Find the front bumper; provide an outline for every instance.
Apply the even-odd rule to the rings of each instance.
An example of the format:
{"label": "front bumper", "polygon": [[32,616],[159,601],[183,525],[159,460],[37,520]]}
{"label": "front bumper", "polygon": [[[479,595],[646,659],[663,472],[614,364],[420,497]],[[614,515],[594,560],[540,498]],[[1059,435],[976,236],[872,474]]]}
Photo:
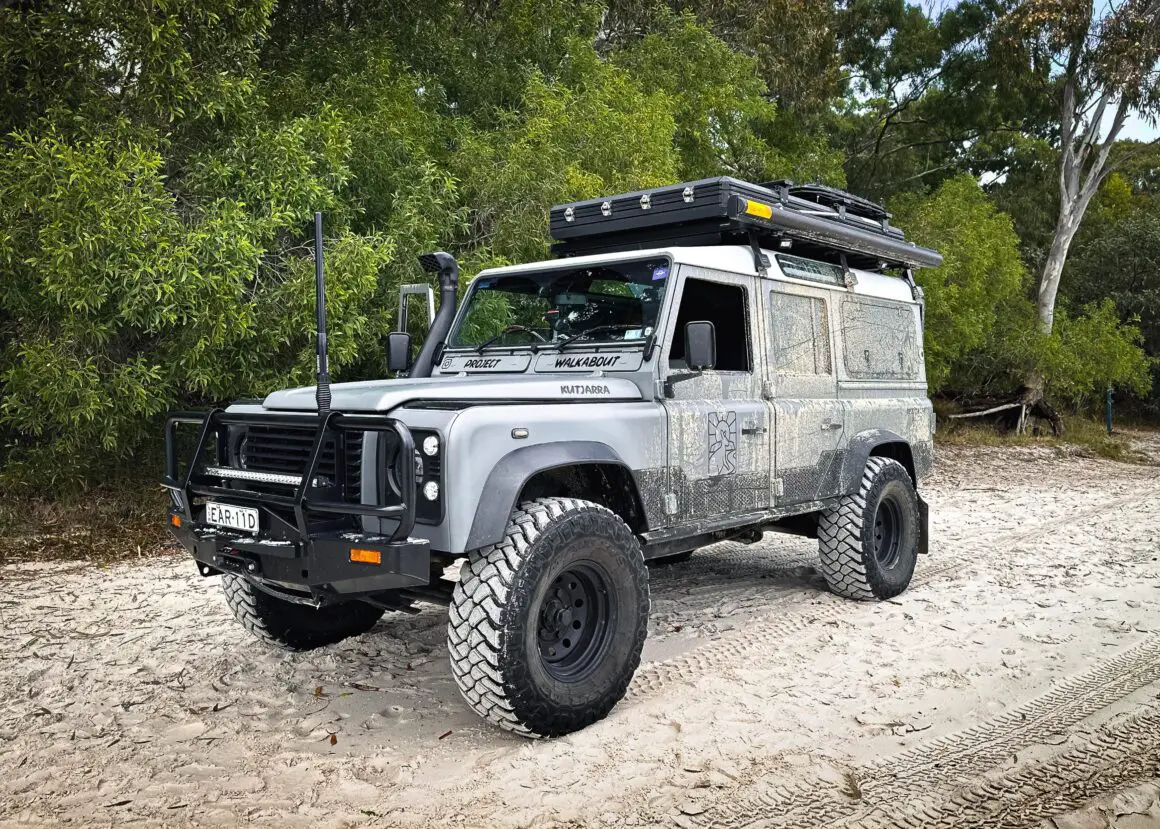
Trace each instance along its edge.
{"label": "front bumper", "polygon": [[[186,521],[174,510],[170,511],[170,529],[174,536],[198,563],[203,575],[230,573],[241,575],[258,585],[300,596],[312,605],[429,584],[431,568],[430,548],[426,540],[413,538],[393,543],[388,537],[351,532],[320,532],[300,541],[281,540]],[[380,554],[379,563],[351,561],[351,549]],[[173,525],[175,515],[181,522],[180,528]]]}
{"label": "front bumper", "polygon": [[[407,426],[384,415],[329,413],[322,417],[310,414],[231,413],[215,410],[205,414],[178,413],[170,417],[166,427],[166,475],[162,483],[170,492],[169,528],[177,540],[192,554],[204,575],[235,572],[267,591],[300,603],[318,605],[429,584],[431,576],[431,556],[428,540],[410,536],[415,523],[415,495],[414,441]],[[401,461],[394,468],[399,484],[390,504],[369,504],[336,498],[334,490],[320,484],[316,475],[325,444],[351,432],[393,432]],[[245,488],[245,480],[235,476],[249,473],[229,467],[229,427],[251,425],[308,427],[315,429],[311,450],[301,476],[278,476],[297,479],[291,494],[277,494]],[[258,509],[260,531],[250,533],[213,526],[206,521],[204,501],[209,500]],[[192,459],[181,475],[177,459],[176,430],[181,423],[200,426]],[[396,523],[389,535],[364,532],[361,519],[368,516]]]}

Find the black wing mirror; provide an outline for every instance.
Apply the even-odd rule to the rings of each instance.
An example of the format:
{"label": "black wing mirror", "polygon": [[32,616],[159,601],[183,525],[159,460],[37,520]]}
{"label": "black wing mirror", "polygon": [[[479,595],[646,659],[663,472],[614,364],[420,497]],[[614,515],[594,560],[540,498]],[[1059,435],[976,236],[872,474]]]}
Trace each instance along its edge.
{"label": "black wing mirror", "polygon": [[684,332],[685,344],[685,359],[689,369],[693,371],[699,371],[716,368],[716,345],[715,324],[709,321],[691,321],[686,324]]}
{"label": "black wing mirror", "polygon": [[390,332],[387,338],[387,366],[389,371],[393,373],[405,372],[412,366],[412,339],[409,333],[401,332]]}

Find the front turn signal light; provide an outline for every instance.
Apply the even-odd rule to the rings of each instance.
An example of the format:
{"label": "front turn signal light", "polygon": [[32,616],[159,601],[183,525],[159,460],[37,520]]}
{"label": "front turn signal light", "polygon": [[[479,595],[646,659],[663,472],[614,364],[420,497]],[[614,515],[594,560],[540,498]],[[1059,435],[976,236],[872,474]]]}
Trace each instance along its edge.
{"label": "front turn signal light", "polygon": [[182,520],[179,515],[174,514],[170,516],[170,524],[175,528],[180,528],[182,525]]}
{"label": "front turn signal light", "polygon": [[369,549],[350,548],[350,561],[354,562],[378,565],[382,563],[382,555],[381,551]]}

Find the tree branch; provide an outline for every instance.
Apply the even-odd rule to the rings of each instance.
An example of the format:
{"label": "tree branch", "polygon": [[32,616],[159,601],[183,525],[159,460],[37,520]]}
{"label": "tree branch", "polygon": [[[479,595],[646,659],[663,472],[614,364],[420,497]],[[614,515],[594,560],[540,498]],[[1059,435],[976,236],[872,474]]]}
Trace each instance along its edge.
{"label": "tree branch", "polygon": [[1096,105],[1095,112],[1091,114],[1089,123],[1079,148],[1077,163],[1080,167],[1084,164],[1088,154],[1094,145],[1100,129],[1107,104],[1111,97],[1111,89],[1105,88]]}
{"label": "tree branch", "polygon": [[1100,148],[1098,154],[1089,169],[1081,191],[1081,196],[1090,199],[1102,182],[1107,171],[1105,170],[1108,158],[1117,137],[1125,123],[1129,107],[1125,98],[1121,97],[1113,122],[1108,134]]}

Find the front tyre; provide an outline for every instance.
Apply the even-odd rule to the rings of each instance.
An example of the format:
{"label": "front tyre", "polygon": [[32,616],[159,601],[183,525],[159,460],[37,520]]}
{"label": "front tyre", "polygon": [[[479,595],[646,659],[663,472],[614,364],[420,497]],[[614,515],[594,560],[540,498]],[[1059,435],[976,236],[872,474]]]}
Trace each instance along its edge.
{"label": "front tyre", "polygon": [[913,483],[905,468],[895,460],[872,456],[868,461],[857,492],[841,498],[838,504],[820,515],[818,525],[821,571],[832,592],[847,598],[863,600],[886,599],[899,595],[907,588],[914,572],[921,529],[919,506]]}
{"label": "front tyre", "polygon": [[542,498],[522,504],[512,515],[503,541],[470,554],[453,595],[448,628],[448,643],[453,675],[465,699],[477,713],[502,728],[528,736],[558,736],[571,733],[605,717],[623,696],[638,665],[647,630],[649,603],[648,578],[639,542],[621,519],[601,505],[577,499]]}
{"label": "front tyre", "polygon": [[344,602],[317,608],[280,599],[261,590],[242,577],[234,574],[224,574],[222,583],[228,604],[238,622],[251,633],[268,644],[292,651],[305,651],[329,645],[366,632],[374,626],[383,614],[383,610],[362,602]]}

